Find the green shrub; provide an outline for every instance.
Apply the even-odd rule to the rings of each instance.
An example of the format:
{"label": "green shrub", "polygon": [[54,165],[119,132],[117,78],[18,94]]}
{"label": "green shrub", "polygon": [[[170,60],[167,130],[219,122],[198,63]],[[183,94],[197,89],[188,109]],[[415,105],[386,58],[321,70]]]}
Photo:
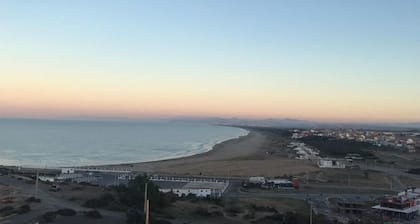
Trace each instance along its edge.
{"label": "green shrub", "polygon": [[19,214],[23,214],[27,213],[31,211],[31,207],[27,204],[21,206],[17,209],[17,213]]}
{"label": "green shrub", "polygon": [[72,209],[68,209],[68,208],[66,209],[60,209],[56,211],[56,214],[62,216],[74,216],[78,213]]}
{"label": "green shrub", "polygon": [[10,215],[16,212],[14,208],[15,207],[9,206],[7,206],[0,209],[0,217],[5,217]]}
{"label": "green shrub", "polygon": [[102,217],[101,213],[99,211],[95,210],[92,210],[84,212],[84,215],[87,217],[97,219],[101,219]]}
{"label": "green shrub", "polygon": [[99,198],[95,199],[91,199],[85,202],[84,206],[90,208],[102,208],[106,207],[111,204],[111,203],[115,201],[115,200],[114,196],[110,193],[105,193]]}
{"label": "green shrub", "polygon": [[32,197],[27,198],[25,201],[25,202],[29,202],[32,203],[30,202],[40,203],[41,201],[41,199],[37,198],[36,198],[32,196]]}
{"label": "green shrub", "polygon": [[207,209],[202,207],[197,207],[199,208],[196,208],[193,212],[194,215],[203,216],[207,217],[210,216],[211,216],[211,214]]}
{"label": "green shrub", "polygon": [[53,222],[56,218],[57,214],[54,212],[47,212],[42,216],[42,220],[48,223],[51,222]]}

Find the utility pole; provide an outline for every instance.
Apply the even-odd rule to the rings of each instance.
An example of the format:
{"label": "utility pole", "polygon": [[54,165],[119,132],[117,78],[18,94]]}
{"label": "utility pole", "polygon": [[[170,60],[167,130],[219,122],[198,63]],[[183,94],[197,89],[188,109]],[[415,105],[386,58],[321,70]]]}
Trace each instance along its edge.
{"label": "utility pole", "polygon": [[150,207],[149,209],[150,203],[149,205],[149,200],[147,200],[146,203],[146,213],[145,220],[145,224],[149,224],[149,213]]}
{"label": "utility pole", "polygon": [[145,185],[145,189],[144,200],[144,212],[147,216],[148,210],[147,212],[148,196],[148,184],[146,181]]}
{"label": "utility pole", "polygon": [[39,182],[38,184],[39,180],[39,172],[38,169],[36,173],[35,188],[35,197],[37,197],[38,191],[38,186]]}
{"label": "utility pole", "polygon": [[312,215],[313,217],[312,212],[312,202],[310,202],[310,224],[312,224]]}

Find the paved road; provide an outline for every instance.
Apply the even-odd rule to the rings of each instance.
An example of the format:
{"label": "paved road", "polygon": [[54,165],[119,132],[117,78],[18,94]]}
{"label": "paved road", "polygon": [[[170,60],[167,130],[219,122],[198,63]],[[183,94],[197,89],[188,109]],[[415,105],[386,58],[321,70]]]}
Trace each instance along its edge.
{"label": "paved road", "polygon": [[342,199],[350,198],[352,199],[357,198],[361,200],[371,200],[378,197],[383,196],[382,194],[377,194],[367,193],[363,194],[357,193],[313,193],[297,192],[299,191],[293,192],[277,192],[266,190],[268,191],[244,191],[240,190],[237,192],[231,192],[224,194],[224,197],[233,198],[290,198],[302,200],[305,200],[313,198],[344,198]]}
{"label": "paved road", "polygon": [[385,173],[391,176],[404,177],[406,177],[411,178],[416,180],[420,180],[420,175],[418,175],[407,173],[407,170],[401,170],[403,169],[394,168],[391,164],[389,167],[376,165],[374,164],[369,164],[361,162],[359,163],[355,163],[355,165],[357,165],[363,170],[369,170],[381,172]]}
{"label": "paved road", "polygon": [[[381,192],[377,190],[387,190],[385,189],[375,189],[363,188],[365,192],[353,192],[347,187],[338,188],[338,189],[333,186],[328,186],[334,189],[334,191],[329,190],[327,191],[323,190],[323,186],[317,189],[311,189],[311,191],[303,190],[285,190],[277,191],[269,190],[253,189],[245,190],[241,188],[242,181],[237,181],[233,180],[228,188],[224,194],[224,197],[229,198],[288,198],[306,201],[313,206],[313,210],[316,214],[320,214],[329,215],[330,211],[329,198],[336,198],[349,199],[363,201],[371,201],[379,197],[383,196],[383,193],[373,193],[376,192]],[[312,184],[313,187],[319,187],[319,185]],[[354,188],[360,190],[356,187]]]}
{"label": "paved road", "polygon": [[[248,191],[241,190],[242,180],[231,180],[229,186],[224,194],[225,197],[249,197],[253,196],[268,197],[287,197],[299,199],[305,199],[307,195],[317,195],[338,196],[343,195],[343,197],[357,196],[361,197],[367,196],[376,197],[383,196],[385,191],[387,193],[393,193],[389,189],[383,188],[368,187],[350,186],[337,185],[325,184],[302,184],[300,190],[280,190],[276,192],[271,190],[252,189]],[[309,187],[309,189],[304,189],[305,187]]]}

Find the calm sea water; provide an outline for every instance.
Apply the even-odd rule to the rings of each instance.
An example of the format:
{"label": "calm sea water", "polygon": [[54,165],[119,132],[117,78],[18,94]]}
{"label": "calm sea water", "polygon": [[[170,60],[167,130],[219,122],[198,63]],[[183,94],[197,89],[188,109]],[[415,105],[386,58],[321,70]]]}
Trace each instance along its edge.
{"label": "calm sea water", "polygon": [[12,120],[0,119],[0,165],[17,165],[39,167],[47,167],[109,164],[133,162],[151,161],[185,156],[210,151],[214,145],[220,142],[248,134],[246,130],[236,128],[193,123],[180,123],[160,122],[152,123],[81,121],[57,121],[35,120]]}

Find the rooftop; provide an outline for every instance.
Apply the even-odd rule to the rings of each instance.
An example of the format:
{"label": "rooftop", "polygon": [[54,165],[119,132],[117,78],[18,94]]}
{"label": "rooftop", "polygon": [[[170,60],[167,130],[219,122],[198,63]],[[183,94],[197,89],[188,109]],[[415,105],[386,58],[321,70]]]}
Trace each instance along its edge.
{"label": "rooftop", "polygon": [[227,183],[223,182],[193,182],[195,181],[190,182],[170,181],[152,181],[156,184],[161,188],[164,189],[206,189],[219,190],[223,190],[226,186]]}

